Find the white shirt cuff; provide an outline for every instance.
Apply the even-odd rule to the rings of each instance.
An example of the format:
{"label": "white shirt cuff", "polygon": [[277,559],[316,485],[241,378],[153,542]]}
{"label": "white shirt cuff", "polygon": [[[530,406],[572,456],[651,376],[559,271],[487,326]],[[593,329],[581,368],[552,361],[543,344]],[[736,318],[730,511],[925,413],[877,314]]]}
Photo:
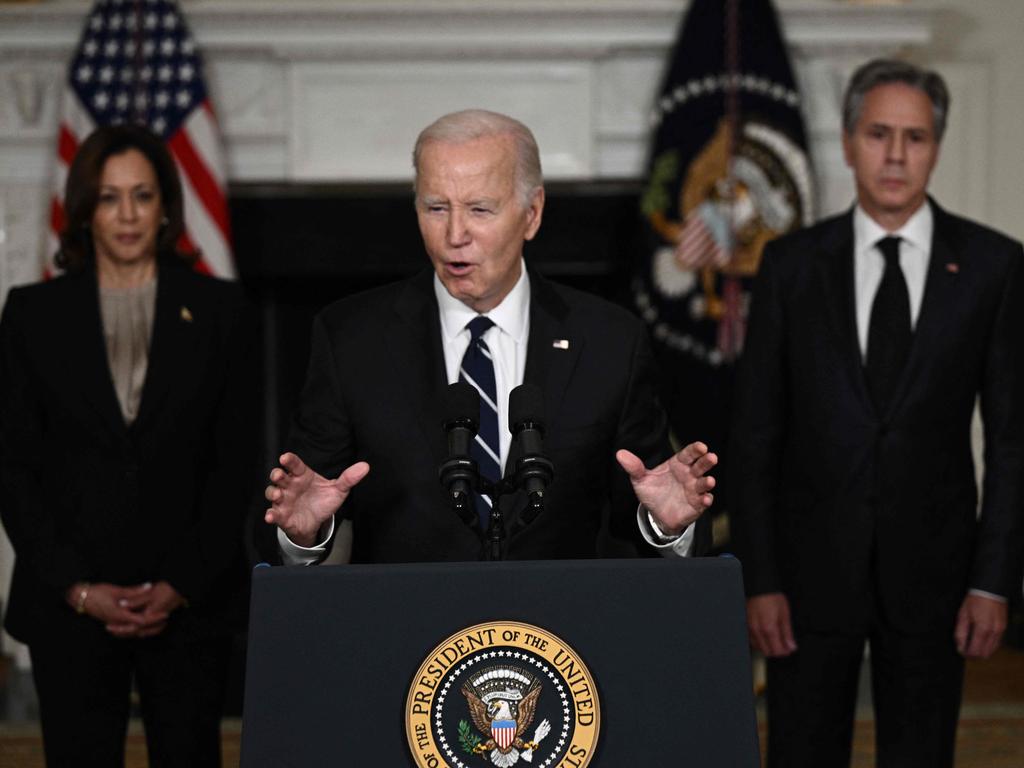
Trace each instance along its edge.
{"label": "white shirt cuff", "polygon": [[691,557],[695,533],[695,523],[692,523],[678,535],[668,536],[662,532],[648,510],[641,503],[637,511],[637,520],[640,531],[646,542],[656,549],[664,557]]}
{"label": "white shirt cuff", "polygon": [[979,596],[1003,603],[1007,603],[1008,601],[1006,597],[979,589],[972,589],[974,588],[968,590],[968,594]]}
{"label": "white shirt cuff", "polygon": [[328,525],[321,527],[321,531],[327,530],[322,542],[309,547],[303,547],[291,541],[281,528],[277,528],[277,536],[283,564],[287,566],[298,565],[306,566],[317,563],[325,555],[327,545],[334,531],[335,521],[332,515]]}

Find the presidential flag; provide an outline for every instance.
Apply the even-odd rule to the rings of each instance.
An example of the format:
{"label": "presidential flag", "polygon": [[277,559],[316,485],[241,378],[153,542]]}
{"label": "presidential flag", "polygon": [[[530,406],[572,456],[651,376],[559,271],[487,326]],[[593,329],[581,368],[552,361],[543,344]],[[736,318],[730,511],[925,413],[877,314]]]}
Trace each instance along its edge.
{"label": "presidential flag", "polygon": [[663,83],[650,117],[653,135],[646,184],[641,199],[644,235],[634,280],[634,300],[653,337],[663,378],[662,395],[676,436],[682,443],[701,438],[721,453],[726,445],[735,361],[742,350],[751,285],[766,241],[813,221],[812,180],[798,92],[771,0],[693,0],[680,28]]}
{"label": "presidential flag", "polygon": [[180,244],[182,250],[201,254],[195,269],[222,277],[234,277],[236,273],[232,252],[219,131],[203,76],[202,64],[194,40],[176,3],[170,0],[98,0],[87,17],[81,38],[70,65],[62,99],[57,148],[57,162],[50,216],[50,260],[44,271],[47,276],[58,271],[51,257],[58,250],[58,235],[64,223],[63,195],[68,169],[80,143],[98,126],[125,123],[143,124],[165,140],[177,164],[182,183],[186,231]]}

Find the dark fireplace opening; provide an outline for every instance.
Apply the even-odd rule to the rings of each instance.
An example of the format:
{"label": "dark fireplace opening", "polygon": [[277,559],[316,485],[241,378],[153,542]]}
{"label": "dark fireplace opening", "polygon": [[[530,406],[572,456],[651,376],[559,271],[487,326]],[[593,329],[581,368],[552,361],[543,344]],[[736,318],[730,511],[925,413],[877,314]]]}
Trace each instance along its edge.
{"label": "dark fireplace opening", "polygon": [[[262,419],[263,455],[268,466],[277,460],[305,376],[311,321],[317,311],[338,298],[411,275],[429,265],[418,231],[410,187],[406,184],[316,184],[236,183],[230,189],[231,215],[236,257],[243,286],[259,308],[262,370],[265,389]],[[596,182],[559,182],[546,185],[546,202],[540,232],[525,248],[526,262],[546,276],[630,307],[630,280],[639,230],[640,181],[604,181]]]}

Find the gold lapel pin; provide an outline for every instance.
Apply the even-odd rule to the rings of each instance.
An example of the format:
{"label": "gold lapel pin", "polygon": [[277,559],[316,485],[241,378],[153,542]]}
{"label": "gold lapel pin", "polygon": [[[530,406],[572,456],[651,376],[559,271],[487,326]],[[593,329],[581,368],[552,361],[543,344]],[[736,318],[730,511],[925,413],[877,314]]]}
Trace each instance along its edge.
{"label": "gold lapel pin", "polygon": [[946,270],[951,274],[958,274],[959,270],[959,265],[954,262],[950,262],[945,265]]}
{"label": "gold lapel pin", "polygon": [[552,343],[552,347],[556,349],[560,349],[565,350],[569,349],[569,340],[565,339],[555,339]]}
{"label": "gold lapel pin", "polygon": [[193,317],[191,312],[188,307],[183,305],[180,310],[180,316],[181,320],[191,323],[193,321]]}

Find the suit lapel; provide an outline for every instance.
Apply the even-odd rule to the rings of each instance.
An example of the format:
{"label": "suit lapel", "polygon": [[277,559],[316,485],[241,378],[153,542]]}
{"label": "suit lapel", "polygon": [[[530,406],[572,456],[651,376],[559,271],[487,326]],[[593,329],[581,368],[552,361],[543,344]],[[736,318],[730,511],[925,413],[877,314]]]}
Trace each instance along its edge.
{"label": "suit lapel", "polygon": [[897,407],[921,369],[923,361],[932,355],[933,350],[942,345],[942,338],[955,330],[948,327],[957,314],[949,310],[956,305],[957,296],[960,244],[947,214],[937,205],[929,199],[934,215],[934,224],[931,249],[921,306],[915,327],[909,356],[893,398],[893,408]]}
{"label": "suit lapel", "polygon": [[873,408],[867,386],[857,330],[854,284],[854,251],[852,217],[852,210],[837,221],[822,240],[819,262],[828,322],[839,345],[840,357],[843,360],[857,395],[867,408]]}
{"label": "suit lapel", "polygon": [[570,328],[568,321],[568,308],[547,280],[530,269],[530,325],[524,381],[540,387],[543,393],[546,416],[549,425],[557,423],[562,404],[571,376],[584,346],[586,340]]}
{"label": "suit lapel", "polygon": [[394,305],[392,319],[393,326],[387,337],[392,350],[394,374],[399,380],[408,382],[407,393],[411,400],[419,427],[439,466],[447,457],[446,437],[443,429],[445,392],[448,385],[441,338],[439,311],[433,291],[433,271],[427,269],[407,282]]}
{"label": "suit lapel", "polygon": [[65,351],[69,371],[73,371],[80,385],[82,394],[98,414],[102,422],[108,426],[117,437],[126,438],[127,430],[114,387],[108,362],[100,312],[98,287],[94,270],[86,269],[83,273],[69,278],[68,306],[59,308],[59,312],[72,319],[65,324],[68,343]]}
{"label": "suit lapel", "polygon": [[154,319],[143,391],[138,414],[131,428],[133,432],[144,428],[149,420],[157,413],[175,378],[180,364],[187,358],[194,339],[195,308],[188,305],[183,283],[183,268],[161,263],[159,268]]}

